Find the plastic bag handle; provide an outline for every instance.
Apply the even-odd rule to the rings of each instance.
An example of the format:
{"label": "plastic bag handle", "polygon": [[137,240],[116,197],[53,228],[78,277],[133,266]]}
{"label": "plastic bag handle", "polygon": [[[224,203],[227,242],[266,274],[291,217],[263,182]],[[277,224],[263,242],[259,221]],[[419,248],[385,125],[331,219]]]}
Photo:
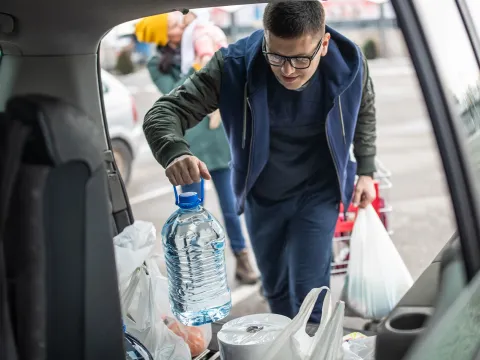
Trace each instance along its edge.
{"label": "plastic bag handle", "polygon": [[[205,187],[203,178],[201,178],[200,183],[201,183],[200,188],[199,200],[200,204],[202,204],[204,199],[204,187]],[[175,205],[178,205],[179,203],[179,198],[176,186],[173,186],[175,199]]]}
{"label": "plastic bag handle", "polygon": [[[306,297],[303,302],[298,313],[287,327],[286,326],[273,342],[263,355],[263,360],[273,360],[282,347],[280,345],[285,343],[292,336],[302,329],[305,331],[306,326],[320,294],[325,290],[327,291],[326,298],[330,295],[330,291],[329,287],[313,288]],[[324,315],[322,313],[322,320]]]}

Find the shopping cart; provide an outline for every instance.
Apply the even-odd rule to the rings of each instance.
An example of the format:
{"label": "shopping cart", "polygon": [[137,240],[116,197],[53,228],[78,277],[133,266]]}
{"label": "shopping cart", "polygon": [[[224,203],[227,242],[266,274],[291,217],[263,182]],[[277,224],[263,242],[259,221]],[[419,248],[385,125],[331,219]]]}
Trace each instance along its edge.
{"label": "shopping cart", "polygon": [[[341,204],[340,209],[339,218],[336,227],[333,242],[333,256],[331,274],[336,275],[346,273],[349,261],[350,249],[350,239],[356,215],[358,210],[351,205],[346,211]],[[390,227],[392,208],[387,200],[389,190],[392,186],[390,179],[391,175],[390,171],[386,169],[382,162],[378,160],[376,161],[377,171],[374,177],[375,181],[376,199],[371,203],[378,214],[382,222],[389,233],[394,234]]]}

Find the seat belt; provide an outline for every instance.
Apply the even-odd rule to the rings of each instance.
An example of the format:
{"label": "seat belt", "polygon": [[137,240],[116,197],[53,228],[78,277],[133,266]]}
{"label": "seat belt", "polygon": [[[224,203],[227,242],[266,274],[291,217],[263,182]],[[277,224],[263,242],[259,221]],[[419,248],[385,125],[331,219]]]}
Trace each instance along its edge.
{"label": "seat belt", "polygon": [[24,147],[30,128],[18,121],[12,121],[7,118],[5,114],[0,114],[0,129],[7,130],[3,132],[4,139],[3,140],[4,145],[1,164],[0,181],[0,314],[0,359],[5,360],[18,360],[18,354],[14,332],[8,293],[8,280],[6,271],[5,236],[6,225],[16,179],[20,168]]}

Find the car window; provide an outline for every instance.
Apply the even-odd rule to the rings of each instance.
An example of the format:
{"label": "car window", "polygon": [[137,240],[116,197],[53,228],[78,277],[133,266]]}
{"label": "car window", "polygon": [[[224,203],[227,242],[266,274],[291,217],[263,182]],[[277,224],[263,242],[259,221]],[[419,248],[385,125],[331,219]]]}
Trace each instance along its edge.
{"label": "car window", "polygon": [[476,0],[465,0],[465,2],[469,11],[470,15],[473,20],[473,24],[476,30],[478,36],[479,35],[480,37],[480,1]]}
{"label": "car window", "polygon": [[[480,72],[473,49],[469,40],[468,34],[454,0],[416,0],[418,10],[434,57],[442,80],[447,90],[447,96],[458,116],[460,135],[466,147],[467,159],[470,163],[474,175],[477,179],[476,184],[478,188],[476,193],[480,194]],[[471,4],[476,4],[470,9],[479,12],[478,0],[467,0]]]}
{"label": "car window", "polygon": [[103,93],[106,94],[109,92],[109,88],[105,81],[102,78],[102,83]]}

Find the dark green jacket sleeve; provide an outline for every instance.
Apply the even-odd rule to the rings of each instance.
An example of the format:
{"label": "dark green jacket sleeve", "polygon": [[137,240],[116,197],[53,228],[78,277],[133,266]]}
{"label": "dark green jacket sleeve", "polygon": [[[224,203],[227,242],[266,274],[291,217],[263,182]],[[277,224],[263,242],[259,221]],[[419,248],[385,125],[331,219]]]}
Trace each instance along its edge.
{"label": "dark green jacket sleeve", "polygon": [[177,82],[174,85],[170,91],[173,89],[177,88],[183,84],[189,77],[195,73],[195,69],[194,68],[190,68],[189,72],[186,74],[181,76]]}
{"label": "dark green jacket sleeve", "polygon": [[185,131],[200,122],[204,117],[217,109],[219,101],[223,63],[223,56],[219,50],[205,67],[194,73],[180,86],[158,99],[145,116],[143,128],[147,141],[156,159],[163,167],[167,167],[174,159],[182,155],[191,154],[188,144],[184,138]]}
{"label": "dark green jacket sleeve", "polygon": [[376,121],[375,94],[372,80],[370,77],[368,65],[366,58],[362,55],[363,59],[363,65],[364,69],[363,74],[363,87],[361,104],[354,136],[354,153],[357,163],[357,175],[372,175],[376,170],[375,162],[376,150]]}

